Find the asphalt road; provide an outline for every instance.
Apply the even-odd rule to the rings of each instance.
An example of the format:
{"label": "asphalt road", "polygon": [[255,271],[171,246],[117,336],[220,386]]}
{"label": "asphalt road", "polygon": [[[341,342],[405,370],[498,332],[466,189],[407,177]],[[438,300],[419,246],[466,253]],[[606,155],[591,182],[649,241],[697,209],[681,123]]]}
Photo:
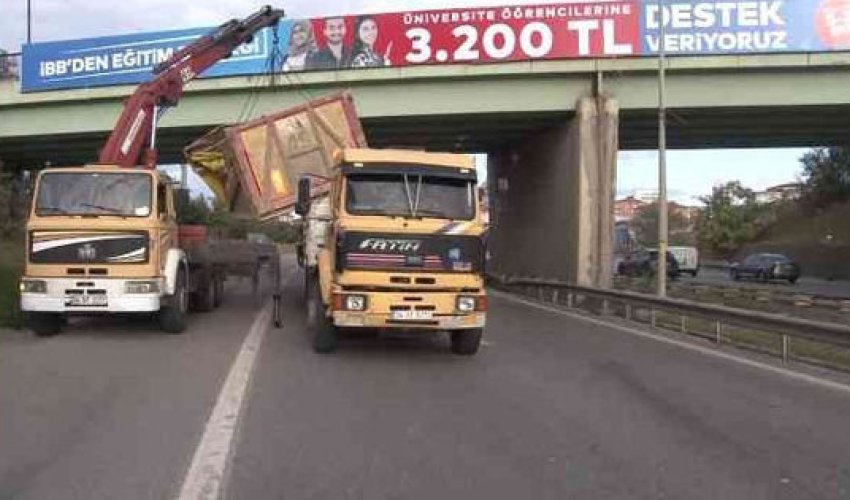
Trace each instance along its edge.
{"label": "asphalt road", "polygon": [[[451,356],[446,339],[439,335],[347,336],[336,355],[313,355],[301,318],[302,307],[293,278],[285,300],[285,328],[269,330],[261,347],[232,446],[224,493],[225,498],[356,499],[677,498],[850,498],[850,433],[846,432],[850,393],[535,308],[498,296],[492,297],[486,343],[475,358]],[[231,287],[224,309],[196,317],[186,335],[168,337],[144,321],[88,320],[74,324],[66,335],[38,340],[22,332],[5,333],[0,340],[0,498],[173,498],[177,495],[220,388],[262,301]]]}
{"label": "asphalt road", "polygon": [[683,274],[680,279],[685,283],[696,283],[710,285],[741,286],[761,288],[773,290],[789,291],[807,294],[850,298],[850,281],[842,280],[830,281],[813,277],[802,276],[797,283],[791,285],[787,281],[763,283],[753,280],[743,280],[736,282],[731,279],[727,270],[716,268],[701,268],[696,278]]}

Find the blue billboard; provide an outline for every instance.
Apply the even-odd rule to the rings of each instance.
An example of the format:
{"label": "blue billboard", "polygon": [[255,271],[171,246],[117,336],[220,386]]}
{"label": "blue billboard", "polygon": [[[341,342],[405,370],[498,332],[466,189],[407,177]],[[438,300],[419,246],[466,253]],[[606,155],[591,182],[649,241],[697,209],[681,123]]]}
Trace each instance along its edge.
{"label": "blue billboard", "polygon": [[850,49],[850,0],[712,0],[708,1],[688,0],[647,0],[642,4],[641,27],[641,46],[643,54],[656,54],[660,48],[662,19],[664,28],[664,47],[668,54],[735,54],[789,52],[818,52]]}
{"label": "blue billboard", "polygon": [[[23,92],[137,83],[150,80],[154,65],[166,60],[178,50],[194,40],[210,32],[212,28],[200,28],[171,31],[30,44],[23,46],[22,54],[21,88]],[[275,48],[285,55],[291,26],[291,21],[286,20],[279,23],[276,38],[273,28],[266,28],[257,33],[251,42],[238,47],[230,58],[221,61],[203,73],[203,77],[261,74],[268,71],[269,58]]]}
{"label": "blue billboard", "polygon": [[[850,0],[586,0],[579,2],[470,9],[451,9],[280,21],[276,33],[271,29],[262,30],[251,43],[239,47],[231,58],[220,62],[202,75],[206,77],[261,74],[269,71],[270,55],[279,54],[278,64],[289,55],[284,65],[273,70],[290,71],[357,68],[379,66],[439,65],[588,57],[637,57],[658,54],[664,25],[664,47],[669,55],[740,54],[850,50]],[[184,30],[24,45],[21,71],[23,92],[139,83],[150,79],[152,67],[201,35],[208,33],[209,29]]]}

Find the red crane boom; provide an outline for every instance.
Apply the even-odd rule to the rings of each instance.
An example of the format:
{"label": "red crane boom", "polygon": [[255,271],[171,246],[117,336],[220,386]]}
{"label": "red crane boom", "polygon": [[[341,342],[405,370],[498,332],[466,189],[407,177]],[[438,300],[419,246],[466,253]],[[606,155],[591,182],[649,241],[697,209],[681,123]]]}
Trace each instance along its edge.
{"label": "red crane boom", "polygon": [[283,11],[266,6],[244,20],[231,20],[173,54],[170,58],[154,67],[154,78],[140,85],[124,104],[124,109],[99,156],[99,163],[113,164],[124,167],[131,167],[139,164],[141,158],[146,168],[155,168],[157,154],[152,141],[156,117],[159,108],[175,106],[181,97],[185,85],[217,62],[230,56],[233,50],[242,44],[249,42],[257,31],[277,23],[284,15]]}

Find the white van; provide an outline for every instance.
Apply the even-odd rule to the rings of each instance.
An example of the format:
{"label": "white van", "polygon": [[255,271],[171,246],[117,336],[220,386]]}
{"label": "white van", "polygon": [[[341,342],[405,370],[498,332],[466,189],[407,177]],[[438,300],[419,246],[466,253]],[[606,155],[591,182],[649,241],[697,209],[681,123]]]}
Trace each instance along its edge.
{"label": "white van", "polygon": [[669,250],[675,258],[679,266],[680,273],[688,273],[695,277],[699,270],[699,254],[697,248],[688,246],[670,246]]}

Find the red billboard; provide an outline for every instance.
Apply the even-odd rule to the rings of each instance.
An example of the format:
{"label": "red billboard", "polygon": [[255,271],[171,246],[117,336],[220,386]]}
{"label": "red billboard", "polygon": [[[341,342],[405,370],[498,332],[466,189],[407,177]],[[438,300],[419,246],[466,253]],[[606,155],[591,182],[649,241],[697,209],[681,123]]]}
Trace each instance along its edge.
{"label": "red billboard", "polygon": [[415,11],[373,15],[332,17],[294,22],[290,33],[289,54],[283,70],[310,70],[430,64],[472,63],[592,57],[632,56],[640,53],[640,11],[637,0],[627,1],[567,3],[524,6]]}

